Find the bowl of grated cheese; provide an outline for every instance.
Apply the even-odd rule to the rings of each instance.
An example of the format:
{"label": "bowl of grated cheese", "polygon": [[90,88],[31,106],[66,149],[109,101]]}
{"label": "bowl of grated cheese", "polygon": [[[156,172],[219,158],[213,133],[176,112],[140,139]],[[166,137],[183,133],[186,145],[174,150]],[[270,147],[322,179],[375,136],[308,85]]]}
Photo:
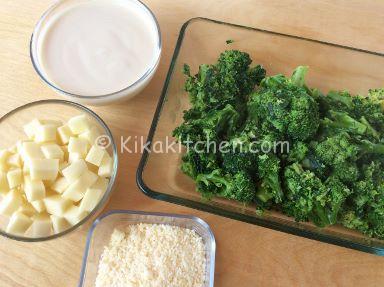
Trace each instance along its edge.
{"label": "bowl of grated cheese", "polygon": [[116,210],[104,214],[95,221],[88,235],[81,273],[79,287],[93,286],[100,287],[123,286],[127,287],[139,286],[158,287],[162,286],[173,287],[214,287],[215,251],[216,245],[214,236],[208,224],[201,219],[193,216],[133,211]]}

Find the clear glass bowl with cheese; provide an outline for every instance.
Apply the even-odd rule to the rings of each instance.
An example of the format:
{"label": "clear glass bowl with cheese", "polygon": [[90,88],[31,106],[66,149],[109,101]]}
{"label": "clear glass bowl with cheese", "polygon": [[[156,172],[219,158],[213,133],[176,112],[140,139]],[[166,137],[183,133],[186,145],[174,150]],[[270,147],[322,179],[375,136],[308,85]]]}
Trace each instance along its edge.
{"label": "clear glass bowl with cheese", "polygon": [[99,116],[84,106],[72,102],[61,100],[42,100],[19,107],[0,118],[0,133],[2,137],[0,145],[0,234],[13,239],[23,241],[42,241],[59,237],[74,230],[99,213],[107,202],[112,190],[116,176],[118,164],[117,151],[111,131]]}

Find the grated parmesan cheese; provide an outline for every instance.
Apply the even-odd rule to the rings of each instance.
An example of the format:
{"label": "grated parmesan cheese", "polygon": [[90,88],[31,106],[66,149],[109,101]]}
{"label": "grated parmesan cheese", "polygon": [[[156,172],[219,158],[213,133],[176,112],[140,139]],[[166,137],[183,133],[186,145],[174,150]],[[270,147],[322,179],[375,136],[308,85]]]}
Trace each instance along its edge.
{"label": "grated parmesan cheese", "polygon": [[193,230],[168,225],[156,224],[138,224],[129,226],[124,230],[115,229],[111,237],[109,245],[105,247],[100,259],[97,278],[96,279],[96,287],[204,287],[206,263],[204,242],[201,237]]}

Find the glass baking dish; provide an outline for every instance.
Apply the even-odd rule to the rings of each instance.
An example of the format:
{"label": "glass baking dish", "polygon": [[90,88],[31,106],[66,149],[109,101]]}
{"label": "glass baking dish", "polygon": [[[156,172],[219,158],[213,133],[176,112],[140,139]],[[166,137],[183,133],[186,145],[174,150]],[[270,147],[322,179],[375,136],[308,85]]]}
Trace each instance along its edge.
{"label": "glass baking dish", "polygon": [[105,246],[109,243],[112,233],[115,228],[123,228],[127,226],[141,223],[158,224],[164,224],[176,226],[193,230],[202,237],[206,250],[206,260],[205,285],[201,287],[214,287],[214,282],[215,260],[216,245],[214,236],[208,224],[201,219],[193,216],[161,213],[153,213],[136,211],[122,210],[115,210],[106,213],[95,220],[88,234],[79,284],[79,287],[95,286],[95,282],[97,275],[99,260]]}
{"label": "glass baking dish", "polygon": [[[150,151],[144,150],[137,174],[137,183],[144,193],[153,198],[175,203],[289,233],[325,242],[384,256],[384,241],[369,238],[358,233],[338,226],[322,229],[308,223],[299,223],[290,218],[276,212],[266,212],[262,215],[256,212],[255,206],[217,198],[207,201],[195,190],[194,182],[180,171],[180,165],[182,150],[159,152],[159,143],[165,143],[171,137],[173,129],[182,122],[183,111],[189,108],[189,101],[184,88],[185,78],[182,72],[184,63],[190,64],[192,71],[196,71],[201,63],[213,63],[224,49],[239,49],[249,53],[254,63],[262,64],[269,74],[283,73],[289,75],[297,65],[308,65],[310,69],[307,79],[309,86],[317,87],[323,91],[348,88],[352,93],[366,93],[369,88],[382,88],[384,81],[384,54],[357,49],[298,37],[201,18],[194,18],[185,23],[181,30],[170,67],[149,134]],[[230,39],[234,41],[229,46],[225,41]]]}

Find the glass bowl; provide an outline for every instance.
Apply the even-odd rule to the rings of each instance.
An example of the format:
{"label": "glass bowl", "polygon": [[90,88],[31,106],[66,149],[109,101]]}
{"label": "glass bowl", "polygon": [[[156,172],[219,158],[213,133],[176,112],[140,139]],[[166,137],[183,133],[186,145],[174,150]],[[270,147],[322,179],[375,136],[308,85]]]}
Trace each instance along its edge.
{"label": "glass bowl", "polygon": [[160,61],[162,46],[162,41],[160,27],[155,16],[149,8],[145,4],[138,0],[120,0],[139,8],[151,23],[157,35],[156,44],[156,53],[153,58],[153,62],[143,75],[133,83],[121,90],[109,94],[89,96],[72,93],[58,86],[50,80],[49,76],[45,72],[40,60],[40,54],[39,54],[42,37],[45,35],[48,25],[73,5],[78,5],[84,2],[93,1],[91,0],[59,0],[54,3],[41,17],[35,27],[30,40],[30,56],[34,69],[43,81],[56,92],[63,96],[67,99],[73,101],[83,104],[92,105],[104,105],[130,99],[142,91],[147,85],[153,77]]}
{"label": "glass bowl", "polygon": [[[195,18],[184,24],[181,30],[170,67],[147,140],[151,143],[150,151],[144,151],[137,173],[137,182],[145,194],[153,198],[175,203],[281,231],[366,252],[384,255],[384,241],[370,238],[353,231],[337,226],[322,229],[308,223],[299,223],[279,213],[266,211],[263,215],[258,214],[254,205],[246,205],[228,200],[216,198],[209,201],[203,200],[200,194],[196,192],[194,182],[180,171],[181,158],[184,153],[176,148],[176,152],[156,152],[157,143],[172,142],[172,132],[183,120],[183,111],[190,107],[189,100],[184,89],[185,78],[182,71],[184,63],[190,64],[192,71],[196,71],[201,63],[213,63],[224,49],[238,49],[248,52],[255,63],[261,63],[270,74],[282,73],[289,75],[293,69],[299,65],[306,65],[310,67],[307,79],[309,86],[317,87],[323,91],[348,88],[352,93],[366,93],[369,88],[378,88],[383,86],[384,78],[384,55],[381,54],[293,36],[201,18]],[[230,45],[226,44],[226,40],[234,40]]]}
{"label": "glass bowl", "polygon": [[31,242],[44,241],[60,237],[73,231],[81,226],[89,220],[99,214],[107,202],[112,192],[117,174],[118,168],[118,160],[117,149],[111,131],[102,119],[95,113],[89,109],[79,104],[63,100],[41,100],[21,106],[4,115],[0,120],[0,133],[2,137],[0,149],[6,149],[15,145],[18,140],[27,138],[22,127],[36,118],[44,119],[57,120],[65,122],[75,115],[85,114],[92,124],[100,130],[101,136],[104,141],[100,143],[105,145],[106,149],[112,157],[113,161],[113,172],[106,191],[94,209],[83,219],[75,225],[60,233],[51,235],[46,237],[30,237],[6,233],[5,228],[9,218],[8,216],[0,215],[0,235],[20,241]]}
{"label": "glass bowl", "polygon": [[214,287],[215,256],[216,245],[214,236],[208,224],[200,218],[186,215],[180,215],[161,213],[153,213],[136,211],[116,210],[104,214],[95,221],[88,235],[80,278],[79,287],[94,286],[97,274],[100,257],[106,245],[110,242],[110,238],[115,228],[123,228],[127,226],[141,223],[154,224],[163,224],[177,226],[193,230],[202,238],[205,245],[206,255],[206,262],[205,283],[203,287]]}

